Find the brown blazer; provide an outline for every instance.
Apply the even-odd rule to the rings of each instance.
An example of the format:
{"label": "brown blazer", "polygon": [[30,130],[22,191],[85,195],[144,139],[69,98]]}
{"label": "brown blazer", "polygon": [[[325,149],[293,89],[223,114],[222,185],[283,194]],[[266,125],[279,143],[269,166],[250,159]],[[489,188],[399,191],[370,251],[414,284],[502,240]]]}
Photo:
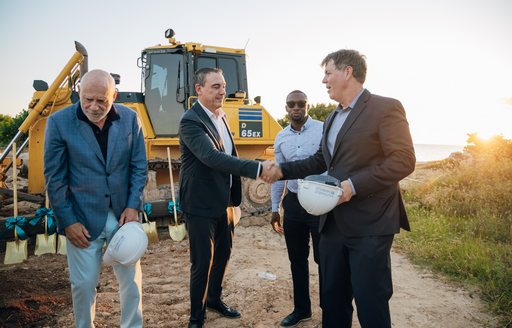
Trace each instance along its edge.
{"label": "brown blazer", "polygon": [[[357,194],[348,202],[337,206],[332,210],[337,226],[346,236],[353,237],[376,235],[387,235],[399,232],[400,227],[410,231],[409,224],[401,196],[398,183],[402,179],[410,174],[415,169],[415,157],[411,135],[403,106],[398,100],[371,94],[368,90],[365,90],[348,116],[338,134],[332,156],[328,152],[326,139],[334,117],[337,113],[333,111],[325,121],[321,145],[318,151],[307,159],[281,164],[285,179],[302,178],[308,175],[325,172],[341,181],[350,178]],[[322,231],[327,215],[320,217],[320,231]]]}

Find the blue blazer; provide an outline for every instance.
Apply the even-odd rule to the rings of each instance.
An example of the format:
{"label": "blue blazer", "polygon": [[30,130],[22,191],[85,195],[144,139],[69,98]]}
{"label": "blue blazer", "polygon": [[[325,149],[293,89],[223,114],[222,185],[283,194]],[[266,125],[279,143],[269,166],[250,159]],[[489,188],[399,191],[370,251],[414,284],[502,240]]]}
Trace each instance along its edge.
{"label": "blue blazer", "polygon": [[79,222],[85,226],[91,236],[91,240],[96,239],[104,228],[110,206],[118,219],[125,208],[141,209],[143,200],[143,191],[147,175],[147,165],[143,133],[135,112],[127,107],[116,104],[112,105],[121,119],[113,121],[108,133],[107,160],[104,160],[100,147],[88,123],[78,119],[77,113],[79,102],[49,116],[45,131],[44,158],[44,172],[49,198],[56,217],[60,234],[69,225]]}

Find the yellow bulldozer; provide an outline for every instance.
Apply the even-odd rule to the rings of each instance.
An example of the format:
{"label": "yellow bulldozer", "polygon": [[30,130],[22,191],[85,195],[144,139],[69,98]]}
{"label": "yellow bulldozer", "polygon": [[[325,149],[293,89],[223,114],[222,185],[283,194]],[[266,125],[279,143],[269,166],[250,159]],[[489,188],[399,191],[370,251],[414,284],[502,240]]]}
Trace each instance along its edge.
{"label": "yellow bulldozer", "polygon": [[[218,67],[222,69],[227,83],[225,104],[223,108],[226,113],[236,146],[241,157],[247,159],[268,159],[273,157],[272,147],[275,136],[282,128],[260,103],[260,97],[249,99],[246,66],[246,57],[245,50],[206,45],[192,42],[182,43],[175,39],[173,29],[168,29],[165,34],[168,44],[149,47],[143,50],[137,64],[142,70],[141,92],[127,92],[119,91],[116,102],[129,107],[138,113],[142,125],[148,160],[149,173],[145,193],[145,202],[156,204],[170,200],[170,183],[167,148],[170,148],[171,159],[174,181],[178,181],[180,158],[178,129],[181,115],[193,104],[196,99],[192,78],[195,70],[206,67]],[[29,106],[29,113],[16,135],[2,153],[0,160],[0,187],[4,188],[7,171],[11,165],[8,156],[14,142],[24,134],[28,134],[28,179],[27,195],[45,195],[45,181],[43,173],[43,155],[44,133],[47,118],[50,114],[78,101],[77,86],[81,77],[87,70],[88,55],[84,46],[75,41],[76,51],[51,85],[41,80],[34,80],[35,91]],[[267,210],[270,205],[270,187],[262,181],[247,179],[243,180],[244,196],[241,210],[251,214]],[[17,148],[20,155],[27,142]],[[158,216],[157,210],[153,215]]]}

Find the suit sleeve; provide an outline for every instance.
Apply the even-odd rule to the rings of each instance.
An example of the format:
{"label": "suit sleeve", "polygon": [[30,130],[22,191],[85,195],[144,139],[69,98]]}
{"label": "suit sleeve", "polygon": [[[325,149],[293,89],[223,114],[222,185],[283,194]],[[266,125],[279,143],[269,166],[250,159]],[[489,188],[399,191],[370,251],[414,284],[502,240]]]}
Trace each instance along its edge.
{"label": "suit sleeve", "polygon": [[375,192],[397,183],[414,171],[416,160],[408,123],[406,119],[405,111],[400,102],[395,100],[385,111],[380,123],[378,133],[382,149],[385,157],[383,161],[377,165],[369,166],[350,177],[359,197],[366,197]]}
{"label": "suit sleeve", "polygon": [[283,180],[303,178],[309,175],[316,174],[320,174],[324,173],[327,169],[327,167],[323,153],[323,143],[326,142],[326,130],[327,126],[329,126],[328,122],[333,119],[333,112],[326,118],[326,122],[323,126],[322,136],[320,140],[320,144],[318,150],[314,154],[307,158],[302,160],[299,160],[282,164],[281,167],[283,174]]}
{"label": "suit sleeve", "polygon": [[62,138],[56,121],[54,117],[50,116],[47,121],[45,132],[44,153],[44,174],[46,182],[46,187],[52,208],[54,211],[60,228],[63,229],[72,224],[78,222],[69,198],[68,175],[68,160],[66,143]]}
{"label": "suit sleeve", "polygon": [[[281,180],[273,183],[271,189],[271,194],[272,212],[278,212],[280,205],[283,193],[285,186],[285,180]],[[281,142],[279,142],[279,138],[280,134],[279,133],[276,137],[274,144],[274,160],[280,164],[286,162],[285,158],[281,150]]]}
{"label": "suit sleeve", "polygon": [[135,114],[132,124],[132,132],[133,136],[132,143],[132,148],[130,162],[130,176],[128,200],[126,207],[135,209],[142,210],[143,198],[143,190],[145,186],[147,175],[147,163],[145,147],[144,138],[141,126],[137,116]]}
{"label": "suit sleeve", "polygon": [[230,174],[256,179],[259,167],[259,161],[242,160],[218,150],[215,146],[212,140],[203,128],[202,123],[184,116],[181,121],[180,128],[180,140],[192,153],[195,157],[205,165],[215,170]]}

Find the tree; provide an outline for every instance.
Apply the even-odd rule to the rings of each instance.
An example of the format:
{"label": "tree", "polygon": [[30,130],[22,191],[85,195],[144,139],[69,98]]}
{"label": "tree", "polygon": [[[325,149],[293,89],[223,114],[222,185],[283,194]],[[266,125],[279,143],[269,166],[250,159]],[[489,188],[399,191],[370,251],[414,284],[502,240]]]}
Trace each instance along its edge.
{"label": "tree", "polygon": [[[330,104],[318,103],[320,104],[315,104],[311,106],[308,112],[309,116],[313,117],[311,118],[324,122],[327,117],[337,106],[334,104]],[[285,127],[290,124],[289,123],[289,118],[287,114],[282,118],[277,120],[279,124],[283,127]]]}
{"label": "tree", "polygon": [[478,133],[470,133],[466,135],[468,135],[467,144],[464,149],[464,150],[468,152],[475,158],[489,158],[495,160],[512,159],[512,140],[506,139],[501,135],[495,135],[488,139],[483,139],[478,136]]}
{"label": "tree", "polygon": [[[14,118],[7,115],[0,114],[0,146],[6,146],[14,137],[18,131],[19,126],[22,124],[28,115],[28,110],[23,110],[18,114]],[[25,135],[20,138],[17,142],[21,143],[28,137]]]}

